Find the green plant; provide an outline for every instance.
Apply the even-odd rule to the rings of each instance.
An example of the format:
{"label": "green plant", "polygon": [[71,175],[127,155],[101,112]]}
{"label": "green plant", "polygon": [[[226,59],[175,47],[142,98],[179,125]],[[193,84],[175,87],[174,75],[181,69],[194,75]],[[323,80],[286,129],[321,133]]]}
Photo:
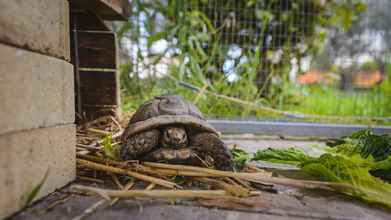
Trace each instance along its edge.
{"label": "green plant", "polygon": [[234,162],[234,169],[238,171],[240,171],[246,163],[252,160],[252,156],[250,154],[243,150],[238,148],[235,148],[231,150],[232,156],[233,154]]}
{"label": "green plant", "polygon": [[308,156],[305,152],[300,149],[294,148],[290,147],[292,148],[282,149],[277,149],[269,148],[265,150],[259,151],[257,151],[252,159],[253,160],[263,160],[275,163],[281,163],[294,165],[298,165],[306,161],[313,159],[313,157]]}
{"label": "green plant", "polygon": [[370,202],[380,203],[391,207],[391,202],[389,199],[391,196],[391,185],[371,175],[370,171],[373,166],[373,161],[369,159],[364,159],[357,154],[347,157],[343,155],[334,155],[327,152],[318,158],[306,161],[300,164],[301,169],[305,172],[321,180],[343,183],[348,183],[354,186],[357,190],[349,191],[343,191],[343,193],[358,197]]}
{"label": "green plant", "polygon": [[[281,109],[287,108],[293,109],[303,101],[303,96],[288,84],[287,75],[290,69],[290,60],[294,57],[299,58],[305,54],[317,53],[321,48],[327,33],[327,29],[332,27],[347,29],[356,18],[357,14],[365,10],[365,5],[360,0],[328,1],[291,1],[287,4],[281,4],[280,0],[257,1],[249,0],[218,2],[218,7],[249,11],[249,13],[234,13],[237,20],[232,20],[232,12],[224,10],[216,10],[212,13],[205,9],[217,4],[214,0],[207,1],[201,0],[186,1],[182,0],[169,0],[166,5],[159,1],[148,2],[140,0],[132,1],[133,17],[118,32],[120,38],[125,38],[133,42],[139,42],[136,56],[132,58],[132,63],[137,65],[125,64],[122,68],[123,72],[121,80],[124,97],[124,110],[134,110],[138,104],[156,94],[161,93],[179,93],[191,100],[197,100],[197,105],[207,115],[213,117],[245,117],[249,116],[266,117],[276,117],[276,115],[246,106],[233,103],[205,94],[200,95],[182,87],[175,80],[184,81],[201,88],[207,86],[208,90],[244,100]],[[158,63],[163,58],[168,58],[178,63],[169,65],[168,76],[158,76],[150,75],[141,77],[138,71],[139,64],[144,65],[146,60],[153,63]],[[253,46],[245,46],[238,40],[228,38],[226,33],[240,33],[244,28],[254,40],[246,42]],[[167,46],[163,51],[150,53],[152,46],[161,41],[165,41]],[[239,21],[251,19],[260,24],[262,28],[249,27]],[[279,63],[273,63],[269,60],[277,54],[282,53]],[[235,44],[237,51],[241,51],[237,57],[232,57],[230,53]],[[311,19],[297,15],[304,12],[316,15]],[[305,51],[297,51],[298,44],[304,44]],[[233,64],[229,71],[224,66],[227,62]],[[267,39],[272,39],[271,46],[267,45]],[[281,36],[277,34],[283,32],[287,35]],[[144,46],[149,52],[144,54]],[[288,8],[278,8],[282,5]],[[214,13],[220,13],[217,17]],[[310,7],[312,11],[307,11]]]}
{"label": "green plant", "polygon": [[369,72],[375,71],[379,69],[379,67],[377,63],[373,61],[370,61],[363,63],[360,68],[361,70]]}
{"label": "green plant", "polygon": [[28,193],[25,205],[26,206],[30,205],[37,197],[46,181],[49,175],[49,169],[47,169],[43,177],[39,183],[35,186],[34,186],[32,190]]}
{"label": "green plant", "polygon": [[358,131],[347,137],[344,137],[338,140],[336,147],[334,151],[339,152],[346,154],[352,153],[350,154],[358,153],[364,158],[368,158],[369,156],[373,157],[377,161],[381,161],[387,159],[391,154],[391,138],[388,134],[379,135],[373,134],[372,130],[366,129],[368,130],[362,130]]}
{"label": "green plant", "polygon": [[[367,91],[346,91],[331,87],[319,85],[315,85],[300,87],[294,87],[289,88],[302,96],[300,102],[293,104],[285,104],[281,106],[285,110],[310,114],[337,116],[348,116],[373,117],[388,117],[391,113],[391,98],[389,88],[388,80],[386,80],[377,88]],[[341,117],[341,122],[344,122],[344,118]],[[365,123],[374,123],[369,121]]]}
{"label": "green plant", "polygon": [[113,143],[113,139],[111,134],[107,135],[102,139],[102,141],[103,151],[105,156],[110,159],[117,160],[119,160],[119,148],[117,144]]}
{"label": "green plant", "polygon": [[[332,148],[326,149],[326,152],[319,157],[313,157],[308,155],[300,149],[293,148],[281,149],[269,149],[257,151],[254,156],[250,156],[252,160],[262,160],[276,163],[291,164],[298,166],[304,172],[319,180],[351,184],[355,188],[352,190],[341,190],[341,192],[352,196],[357,197],[369,202],[379,203],[391,207],[391,185],[383,180],[391,181],[391,155],[390,144],[391,136],[387,135],[376,135],[368,130],[361,130],[347,137],[344,137],[336,141]],[[383,154],[379,154],[380,150]]]}

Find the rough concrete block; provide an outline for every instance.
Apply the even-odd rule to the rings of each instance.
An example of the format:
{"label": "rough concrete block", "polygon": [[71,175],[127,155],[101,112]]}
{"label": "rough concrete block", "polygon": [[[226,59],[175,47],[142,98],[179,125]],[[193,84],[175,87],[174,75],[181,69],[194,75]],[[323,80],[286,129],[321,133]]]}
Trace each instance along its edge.
{"label": "rough concrete block", "polygon": [[15,131],[72,123],[74,122],[74,83],[73,66],[62,60],[2,44],[0,44],[0,120],[1,124],[0,129],[0,134]]}
{"label": "rough concrete block", "polygon": [[46,128],[36,129],[4,135],[0,135],[0,196],[0,219],[10,215],[23,207],[26,203],[28,196],[37,185],[41,182],[47,171],[48,175],[36,199],[40,198],[55,190],[55,189],[63,186],[75,178],[75,127],[73,124],[62,126]]}
{"label": "rough concrete block", "polygon": [[69,24],[69,4],[67,0],[42,0],[26,1],[14,0],[12,1],[0,1],[0,41],[9,44],[35,51],[45,54],[68,60],[70,59]]}

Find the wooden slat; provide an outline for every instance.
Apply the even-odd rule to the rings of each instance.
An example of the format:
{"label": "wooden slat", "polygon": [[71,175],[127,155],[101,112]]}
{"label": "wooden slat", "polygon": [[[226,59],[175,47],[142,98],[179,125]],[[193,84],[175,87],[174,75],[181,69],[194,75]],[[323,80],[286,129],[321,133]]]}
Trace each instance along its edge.
{"label": "wooden slat", "polygon": [[116,58],[115,37],[114,33],[108,32],[88,32],[78,31],[78,41],[79,49],[78,47],[79,57],[79,68],[101,68],[116,69]]}
{"label": "wooden slat", "polygon": [[86,8],[100,16],[102,18],[106,20],[127,20],[129,15],[129,4],[128,0],[74,0],[73,2],[81,7]]}
{"label": "wooden slat", "polygon": [[110,29],[104,24],[103,20],[93,13],[90,13],[92,12],[81,10],[83,11],[78,10],[74,12],[72,10],[71,13],[75,15],[77,20],[77,29],[80,30],[99,31],[110,31]]}
{"label": "wooden slat", "polygon": [[109,72],[82,71],[81,71],[78,73],[80,74],[81,92],[83,102],[82,104],[87,106],[98,105],[117,105],[117,94],[116,73],[115,71]]}

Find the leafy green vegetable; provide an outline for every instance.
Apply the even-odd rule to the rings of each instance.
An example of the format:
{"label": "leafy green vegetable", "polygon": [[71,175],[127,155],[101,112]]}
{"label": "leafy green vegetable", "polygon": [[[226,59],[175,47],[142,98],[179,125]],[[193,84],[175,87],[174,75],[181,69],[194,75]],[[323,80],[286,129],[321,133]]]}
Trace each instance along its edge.
{"label": "leafy green vegetable", "polygon": [[103,138],[102,143],[103,149],[105,156],[111,159],[115,160],[119,160],[119,148],[113,143],[113,139],[111,134],[110,134],[108,135],[107,135]]}
{"label": "leafy green vegetable", "polygon": [[369,130],[362,130],[337,140],[332,148],[326,149],[325,153],[319,157],[315,158],[308,155],[303,151],[295,148],[279,149],[271,149],[261,150],[256,153],[252,160],[261,160],[278,163],[297,165],[301,170],[315,178],[323,181],[327,181],[350,184],[354,186],[354,190],[347,190],[335,189],[341,192],[349,195],[357,197],[369,202],[379,203],[391,207],[391,184],[382,180],[391,180],[391,137],[388,135],[375,135]]}
{"label": "leafy green vegetable", "polygon": [[351,157],[346,157],[342,155],[333,155],[327,152],[318,158],[304,162],[300,166],[303,171],[321,180],[351,184],[355,187],[356,191],[340,191],[346,194],[358,197],[366,201],[378,203],[391,207],[391,184],[384,182],[380,179],[373,176],[370,173],[374,163],[372,158],[364,159],[358,154]]}
{"label": "leafy green vegetable", "polygon": [[234,158],[234,166],[235,170],[241,170],[244,164],[245,164],[251,160],[252,158],[252,156],[250,154],[243,150],[238,148],[235,148],[231,150],[231,152]]}
{"label": "leafy green vegetable", "polygon": [[313,158],[309,156],[303,151],[304,150],[290,147],[292,148],[282,149],[275,149],[269,148],[265,150],[257,151],[252,159],[253,160],[262,160],[275,163],[281,163],[294,165],[298,165],[302,163],[311,159]]}
{"label": "leafy green vegetable", "polygon": [[[384,160],[391,155],[391,137],[388,135],[377,135],[372,132],[368,129],[364,130],[361,130],[354,133],[350,136],[341,138],[336,141],[337,145],[335,146],[339,149],[342,144],[346,144],[351,146],[351,152],[359,152],[363,158],[368,158],[371,154],[377,162],[378,161]],[[345,145],[345,149],[347,149],[346,147]]]}
{"label": "leafy green vegetable", "polygon": [[371,168],[370,173],[374,176],[382,178],[384,180],[391,181],[391,137],[388,135],[377,135],[372,133],[369,129],[365,129],[356,132],[349,136],[338,139],[331,145],[334,148],[329,149],[328,152],[342,154],[348,156],[353,155],[357,153],[361,155],[361,157],[366,158],[373,157],[376,162]]}
{"label": "leafy green vegetable", "polygon": [[375,163],[370,171],[370,173],[374,176],[378,177],[384,180],[391,182],[391,156],[389,156],[386,160],[380,161]]}
{"label": "leafy green vegetable", "polygon": [[386,159],[391,153],[391,138],[387,135],[374,135],[370,133],[369,135],[359,139],[358,138],[357,150],[360,151],[361,155],[365,158],[367,158],[370,154],[374,157],[376,161],[380,161]]}
{"label": "leafy green vegetable", "polygon": [[373,167],[372,165],[372,169],[377,170],[391,170],[391,156],[390,156],[386,159],[375,163]]}

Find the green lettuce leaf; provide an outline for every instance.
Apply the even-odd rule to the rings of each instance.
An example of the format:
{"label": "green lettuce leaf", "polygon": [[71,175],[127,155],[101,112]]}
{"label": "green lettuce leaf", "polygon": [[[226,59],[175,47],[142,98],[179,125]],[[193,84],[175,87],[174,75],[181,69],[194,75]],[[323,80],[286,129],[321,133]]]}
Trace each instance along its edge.
{"label": "green lettuce leaf", "polygon": [[252,159],[253,160],[261,160],[276,163],[280,163],[294,165],[298,165],[308,160],[313,159],[313,158],[308,155],[302,150],[297,148],[294,148],[290,147],[292,148],[281,149],[277,149],[269,148],[265,150],[261,150],[257,151]]}

